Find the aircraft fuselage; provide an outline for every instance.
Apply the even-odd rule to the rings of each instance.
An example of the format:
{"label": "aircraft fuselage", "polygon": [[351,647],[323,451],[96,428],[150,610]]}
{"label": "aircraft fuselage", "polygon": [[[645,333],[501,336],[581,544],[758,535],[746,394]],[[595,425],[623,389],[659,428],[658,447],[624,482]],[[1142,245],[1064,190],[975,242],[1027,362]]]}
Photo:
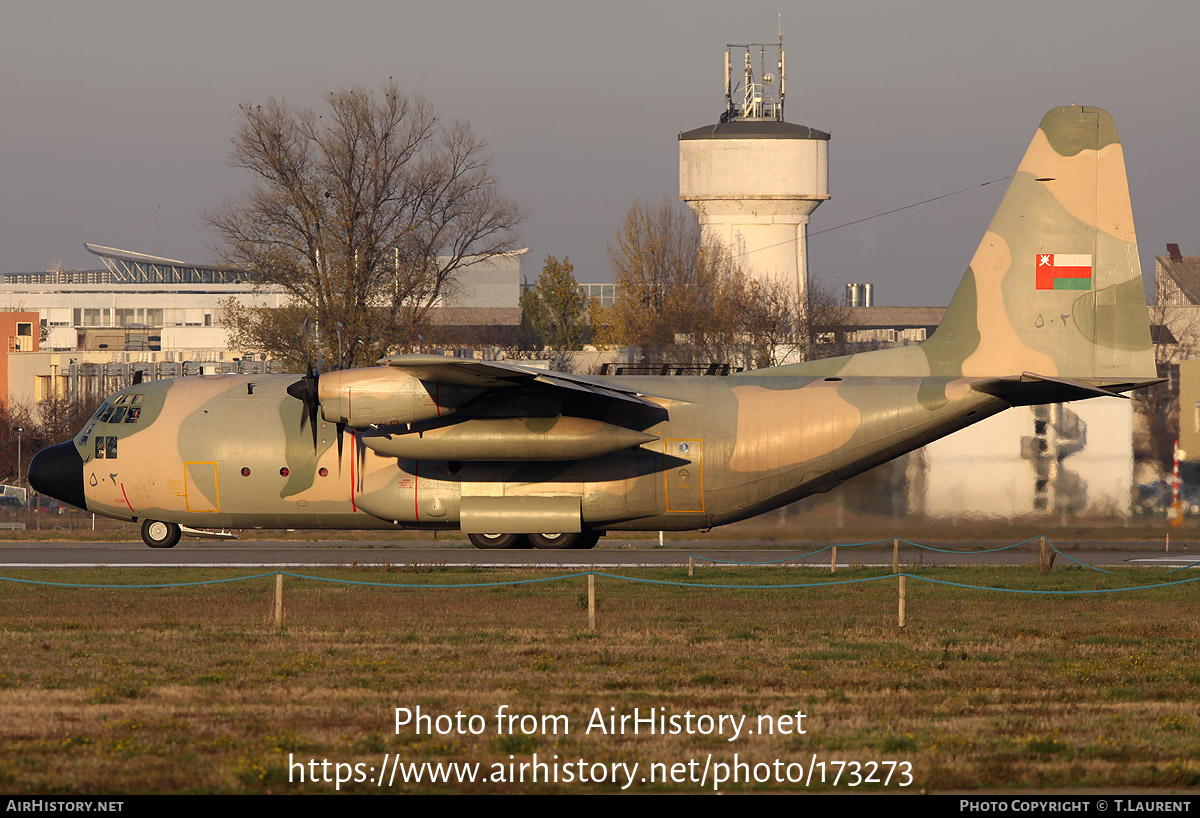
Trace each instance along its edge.
{"label": "aircraft fuselage", "polygon": [[[304,421],[304,405],[285,391],[299,376],[195,376],[136,385],[114,394],[71,443],[80,458],[86,509],[115,518],[163,520],[197,528],[460,528],[466,509],[513,509],[547,525],[574,502],[577,525],[594,530],[688,530],[733,522],[830,488],[844,479],[1005,408],[1003,401],[971,389],[969,378],[845,378],[757,376],[616,379],[622,389],[639,389],[663,410],[639,430],[646,442],[600,455],[558,460],[454,459],[390,457],[376,452],[401,436],[412,436],[411,449],[435,437],[401,428],[338,429],[336,424],[317,417],[315,436]],[[554,428],[565,420],[594,425],[596,441],[573,427],[562,451],[604,449],[602,437],[627,428],[598,419],[533,413],[519,420],[528,440],[555,440]],[[473,417],[469,410],[436,428],[464,427]]]}

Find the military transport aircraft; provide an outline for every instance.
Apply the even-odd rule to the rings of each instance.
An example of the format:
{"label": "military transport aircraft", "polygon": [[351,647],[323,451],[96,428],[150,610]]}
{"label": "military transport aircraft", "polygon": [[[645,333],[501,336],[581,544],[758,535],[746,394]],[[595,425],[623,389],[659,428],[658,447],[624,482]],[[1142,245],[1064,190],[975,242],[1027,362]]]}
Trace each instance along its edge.
{"label": "military transport aircraft", "polygon": [[74,440],[44,449],[30,463],[29,480],[36,490],[95,513],[142,524],[142,537],[149,547],[172,547],[185,527],[458,529],[480,548],[592,547],[607,530],[701,530],[743,519],[833,487],[856,474],[1013,406],[1114,395],[1157,382],[1121,143],[1109,115],[1099,108],[1068,106],[1046,114],[936,332],[924,343],[717,377],[586,377],[499,363],[420,355],[386,357],[375,367],[296,376],[194,376],[132,385],[110,396]]}

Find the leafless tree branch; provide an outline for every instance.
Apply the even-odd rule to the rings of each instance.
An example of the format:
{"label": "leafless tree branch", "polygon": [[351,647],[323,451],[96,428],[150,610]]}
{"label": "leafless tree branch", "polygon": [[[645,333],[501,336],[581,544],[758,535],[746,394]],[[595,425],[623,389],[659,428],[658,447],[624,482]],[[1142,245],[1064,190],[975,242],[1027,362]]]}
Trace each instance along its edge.
{"label": "leafless tree branch", "polygon": [[[224,241],[226,260],[252,271],[261,284],[283,287],[292,297],[299,314],[311,316],[326,357],[340,368],[372,362],[383,354],[412,346],[425,324],[427,314],[464,266],[515,249],[522,210],[501,195],[482,142],[465,122],[442,123],[424,98],[407,96],[390,82],[380,94],[355,88],[329,94],[326,113],[292,109],[281,100],[241,107],[242,122],[232,141],[231,164],[250,171],[256,183],[247,198],[210,215],[207,220]],[[285,329],[261,311],[244,310],[231,313],[237,320],[259,324],[240,328],[241,338],[269,348],[271,334]],[[295,351],[281,339],[276,349],[264,349],[288,357]],[[340,325],[340,345],[333,328]]]}

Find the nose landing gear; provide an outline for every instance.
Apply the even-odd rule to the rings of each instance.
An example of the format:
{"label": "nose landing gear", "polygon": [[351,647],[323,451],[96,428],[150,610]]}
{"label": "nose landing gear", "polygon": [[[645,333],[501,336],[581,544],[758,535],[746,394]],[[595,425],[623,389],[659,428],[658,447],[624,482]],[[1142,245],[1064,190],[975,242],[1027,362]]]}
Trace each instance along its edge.
{"label": "nose landing gear", "polygon": [[146,519],[141,526],[141,536],[146,545],[152,548],[172,548],[179,542],[181,535],[180,526],[176,524]]}

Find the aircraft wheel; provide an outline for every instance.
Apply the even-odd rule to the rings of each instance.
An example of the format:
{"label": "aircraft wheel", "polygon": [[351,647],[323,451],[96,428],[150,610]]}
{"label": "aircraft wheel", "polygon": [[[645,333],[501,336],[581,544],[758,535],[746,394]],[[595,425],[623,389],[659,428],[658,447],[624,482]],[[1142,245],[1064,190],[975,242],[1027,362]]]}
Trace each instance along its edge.
{"label": "aircraft wheel", "polygon": [[178,543],[181,537],[181,528],[177,524],[145,519],[141,527],[141,536],[146,545],[152,548],[172,548]]}
{"label": "aircraft wheel", "polygon": [[497,534],[482,534],[470,533],[467,537],[475,547],[482,549],[507,549],[520,547],[520,535],[511,533]]}
{"label": "aircraft wheel", "polygon": [[541,549],[566,549],[575,547],[581,535],[574,533],[534,533],[526,535],[533,547]]}

